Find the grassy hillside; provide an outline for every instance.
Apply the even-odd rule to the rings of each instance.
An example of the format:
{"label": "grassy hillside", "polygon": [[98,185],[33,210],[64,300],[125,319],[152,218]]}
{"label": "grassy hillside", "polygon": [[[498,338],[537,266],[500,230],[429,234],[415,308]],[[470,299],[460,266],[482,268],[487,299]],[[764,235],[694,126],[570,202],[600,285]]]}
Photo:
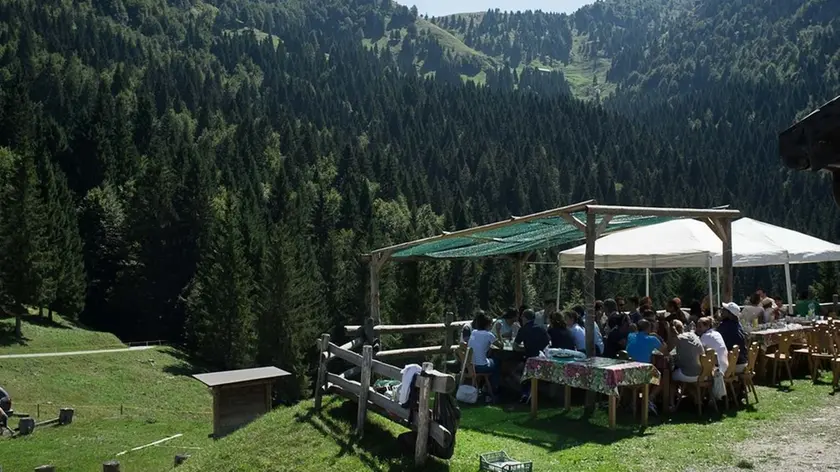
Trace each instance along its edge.
{"label": "grassy hillside", "polygon": [[[0,359],[3,386],[11,393],[16,412],[35,416],[40,408],[40,420],[56,417],[60,407],[72,407],[76,410],[73,424],[63,427],[44,427],[28,437],[0,438],[0,467],[10,471],[27,471],[44,464],[54,464],[61,472],[100,470],[102,462],[117,458],[125,471],[159,471],[171,469],[175,453],[194,453],[210,445],[212,399],[204,386],[189,377],[194,368],[178,350],[161,347],[145,351],[42,358]],[[30,345],[0,348],[0,354],[28,352],[65,350],[75,347],[93,348],[112,347],[119,341],[111,335],[86,331],[59,320],[56,326],[45,326],[31,317],[22,327]],[[179,433],[184,435],[167,443],[116,457],[119,452]],[[16,427],[17,418],[10,422]]]}
{"label": "grassy hillside", "polygon": [[[759,386],[760,403],[755,408],[726,412],[717,419],[711,413],[699,422],[695,413],[682,413],[662,424],[652,419],[653,426],[641,435],[629,415],[619,416],[619,426],[614,432],[607,428],[606,412],[599,409],[591,419],[582,420],[582,409],[576,408],[568,413],[545,403],[537,420],[531,420],[525,406],[485,406],[464,408],[461,428],[458,432],[455,457],[447,464],[434,460],[425,470],[475,471],[478,467],[478,456],[485,452],[505,450],[515,458],[534,461],[534,470],[617,471],[653,470],[676,471],[693,467],[696,471],[724,465],[754,468],[736,457],[736,444],[760,432],[778,430],[782,418],[830,403],[837,404],[837,400],[826,395],[830,387],[799,380],[792,391],[787,392]],[[294,407],[279,409],[219,442],[213,449],[203,450],[191,459],[183,472],[213,471],[324,471],[411,470],[411,451],[401,451],[395,437],[405,430],[375,414],[369,415],[364,439],[360,441],[351,436],[356,413],[356,405],[338,397],[327,397],[323,415],[313,415],[311,401],[301,403]]]}
{"label": "grassy hillside", "polygon": [[23,340],[16,339],[14,332],[15,318],[0,318],[0,354],[48,352],[118,348],[126,346],[112,333],[94,331],[81,328],[55,314],[53,321],[49,321],[47,317],[31,314],[24,318],[22,330]]}

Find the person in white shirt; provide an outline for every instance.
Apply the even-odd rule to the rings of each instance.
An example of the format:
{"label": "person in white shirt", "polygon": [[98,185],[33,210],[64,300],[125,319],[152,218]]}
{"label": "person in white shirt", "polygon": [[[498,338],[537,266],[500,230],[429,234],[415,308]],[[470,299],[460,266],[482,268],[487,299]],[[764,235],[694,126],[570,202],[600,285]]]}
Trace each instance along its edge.
{"label": "person in white shirt", "polygon": [[493,344],[501,345],[501,341],[489,330],[491,326],[491,320],[483,313],[479,313],[474,321],[474,329],[470,335],[468,343],[468,347],[472,348],[473,354],[473,363],[476,373],[481,374],[490,374],[490,382],[494,394],[498,391],[500,379],[500,365],[490,358],[488,358],[488,354]]}
{"label": "person in white shirt", "polygon": [[497,339],[509,339],[511,340],[515,338],[516,333],[520,327],[520,325],[517,320],[519,316],[519,314],[515,308],[508,308],[505,312],[502,317],[498,319],[493,323],[492,330]]}
{"label": "person in white shirt", "polygon": [[709,348],[714,350],[717,356],[717,362],[719,367],[722,372],[726,371],[728,367],[728,350],[720,333],[712,329],[712,317],[702,317],[697,321],[695,332],[699,337],[704,349]]}
{"label": "person in white shirt", "polygon": [[758,293],[754,293],[749,299],[749,303],[742,308],[740,314],[742,326],[751,326],[757,319],[757,323],[762,323],[764,318],[764,310],[761,304],[762,299]]}

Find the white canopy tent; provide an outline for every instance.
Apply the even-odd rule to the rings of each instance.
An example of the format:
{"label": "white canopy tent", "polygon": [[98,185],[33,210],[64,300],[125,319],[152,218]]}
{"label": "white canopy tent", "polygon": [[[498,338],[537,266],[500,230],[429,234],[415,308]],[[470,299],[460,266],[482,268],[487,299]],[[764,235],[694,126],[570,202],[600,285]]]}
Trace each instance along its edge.
{"label": "white canopy tent", "polygon": [[[600,269],[645,268],[648,276],[647,287],[649,287],[649,269],[699,267],[709,269],[709,294],[713,300],[711,268],[718,268],[722,266],[721,239],[704,222],[693,219],[679,219],[642,227],[638,227],[609,234],[598,240],[596,247],[595,267]],[[748,218],[742,218],[732,223],[733,267],[748,267],[784,265],[785,270],[788,300],[792,310],[793,297],[790,275],[790,265],[795,264],[840,261],[840,246],[805,234]],[[584,268],[585,244],[562,252],[558,256],[558,268]]]}

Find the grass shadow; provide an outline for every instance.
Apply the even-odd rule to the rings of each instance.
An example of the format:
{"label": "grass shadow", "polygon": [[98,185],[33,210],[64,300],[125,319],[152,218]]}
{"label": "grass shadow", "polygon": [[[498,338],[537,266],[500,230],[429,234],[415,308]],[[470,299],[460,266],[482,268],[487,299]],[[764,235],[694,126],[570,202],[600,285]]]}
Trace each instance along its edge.
{"label": "grass shadow", "polygon": [[162,349],[163,353],[172,357],[179,361],[177,364],[166,366],[162,370],[170,375],[181,376],[190,376],[201,373],[211,372],[212,370],[199,359],[183,351],[170,347]]}
{"label": "grass shadow", "polygon": [[[419,470],[431,472],[448,471],[449,467],[446,463],[431,457],[422,468],[416,468],[413,463],[413,449],[407,450],[393,433],[377,424],[368,421],[365,425],[364,437],[360,439],[354,435],[341,434],[349,428],[353,431],[357,410],[356,403],[336,397],[325,398],[324,414],[317,415],[312,408],[305,414],[298,413],[295,417],[296,422],[307,424],[339,445],[340,449],[336,456],[352,455],[357,457],[371,470],[381,469],[381,460],[390,464],[389,471],[408,471]],[[377,415],[371,410],[367,415]]]}
{"label": "grass shadow", "polygon": [[460,424],[460,428],[500,437],[525,443],[553,452],[565,450],[589,443],[607,445],[645,433],[639,429],[638,420],[633,420],[631,415],[622,415],[615,429],[610,429],[607,425],[605,412],[599,411],[593,414],[586,413],[583,407],[573,407],[570,411],[554,408],[542,408],[537,418],[530,418],[529,407],[524,405],[512,408],[485,408],[477,407],[465,409]]}

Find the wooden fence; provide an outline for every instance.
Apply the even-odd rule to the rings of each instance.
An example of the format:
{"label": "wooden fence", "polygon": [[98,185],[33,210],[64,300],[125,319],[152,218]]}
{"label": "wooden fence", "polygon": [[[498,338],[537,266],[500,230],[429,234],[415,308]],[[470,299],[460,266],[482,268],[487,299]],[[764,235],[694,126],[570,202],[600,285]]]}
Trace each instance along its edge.
{"label": "wooden fence", "polygon": [[[361,437],[364,431],[364,425],[367,412],[370,409],[416,432],[417,437],[415,445],[415,463],[422,466],[428,457],[428,441],[430,437],[443,447],[451,441],[451,432],[433,420],[430,409],[430,393],[453,394],[456,387],[454,376],[435,371],[431,363],[423,363],[423,373],[415,376],[413,387],[419,389],[418,413],[412,417],[411,411],[388,397],[377,392],[371,388],[374,375],[397,380],[402,378],[401,369],[374,358],[373,347],[369,345],[363,345],[361,355],[348,349],[354,342],[339,346],[331,343],[329,334],[324,334],[318,342],[319,353],[319,368],[315,388],[314,406],[316,412],[320,412],[323,392],[328,391],[339,394],[358,403],[356,433]],[[360,381],[351,380],[345,375],[336,375],[328,371],[328,362],[334,358],[339,358],[359,369]]]}

